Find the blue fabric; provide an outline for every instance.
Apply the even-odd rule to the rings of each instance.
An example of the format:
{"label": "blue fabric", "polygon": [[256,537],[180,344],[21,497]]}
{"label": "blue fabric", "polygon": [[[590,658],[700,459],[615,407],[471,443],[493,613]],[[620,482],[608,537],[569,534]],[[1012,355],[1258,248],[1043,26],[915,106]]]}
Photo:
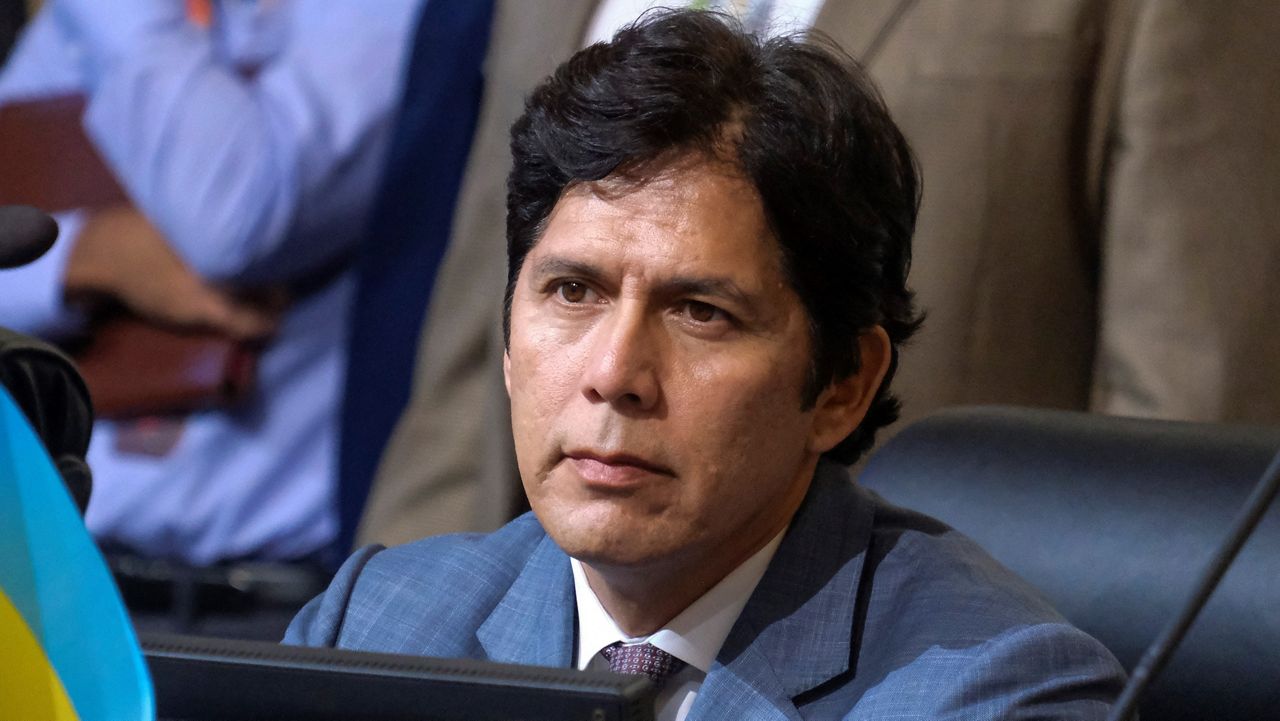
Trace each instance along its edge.
{"label": "blue fabric", "polygon": [[[161,229],[181,256],[204,277],[246,285],[292,284],[348,263],[363,236],[391,137],[414,22],[425,0],[219,2],[212,32],[187,23],[182,4],[173,0],[69,1],[52,3],[32,22],[0,77],[0,101],[81,92],[87,94],[86,129],[139,208]],[[332,542],[337,533],[336,493],[338,423],[354,275],[349,271],[295,301],[260,359],[257,394],[234,412],[203,412],[187,418],[176,446],[162,458],[118,450],[119,423],[99,422],[89,454],[96,487],[86,520],[95,535],[152,556],[174,557],[198,564],[239,557],[289,559],[314,553]],[[0,307],[0,323],[48,336],[67,323],[59,289],[74,226],[46,262],[0,274],[6,300]]]}
{"label": "blue fabric", "polygon": [[[11,602],[40,646],[70,699],[79,718],[88,721],[101,719],[144,720],[154,718],[154,699],[148,674],[131,624],[108,569],[85,530],[76,509],[45,449],[4,387],[0,385],[0,604]],[[39,693],[40,689],[16,689],[0,684],[5,693]],[[11,718],[3,713],[10,699],[0,698],[0,717]],[[6,651],[11,651],[14,641],[5,636]],[[0,651],[0,656],[12,663],[14,659]]]}
{"label": "blue fabric", "polygon": [[483,86],[482,68],[492,19],[492,0],[431,0],[421,16],[407,73],[404,100],[367,241],[362,246],[357,260],[358,284],[353,306],[339,450],[340,507],[338,547],[344,555],[350,547],[382,452],[409,397],[419,333],[436,275],[451,232],[453,212],[478,115]]}
{"label": "blue fabric", "polygon": [[[1034,591],[965,538],[933,519],[891,506],[850,482],[844,469],[824,464],[768,569],[720,651],[691,712],[690,719],[1102,719],[1123,682],[1123,671],[1102,645],[1063,621]],[[429,656],[474,658],[567,668],[573,661],[575,610],[569,561],[529,513],[491,535],[439,536],[388,550],[364,548],[346,563],[329,590],[305,607],[287,632],[286,642]]]}

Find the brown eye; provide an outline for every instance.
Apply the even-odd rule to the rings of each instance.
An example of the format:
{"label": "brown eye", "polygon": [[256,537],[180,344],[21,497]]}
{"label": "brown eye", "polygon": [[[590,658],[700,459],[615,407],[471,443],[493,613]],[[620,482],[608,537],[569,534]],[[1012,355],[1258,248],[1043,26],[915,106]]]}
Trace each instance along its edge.
{"label": "brown eye", "polygon": [[690,319],[700,323],[709,323],[718,319],[722,314],[720,310],[714,306],[706,303],[695,301],[689,301],[686,307],[686,311]]}
{"label": "brown eye", "polygon": [[581,303],[585,301],[588,291],[587,287],[582,283],[573,281],[569,281],[560,284],[557,290],[563,301],[570,303]]}

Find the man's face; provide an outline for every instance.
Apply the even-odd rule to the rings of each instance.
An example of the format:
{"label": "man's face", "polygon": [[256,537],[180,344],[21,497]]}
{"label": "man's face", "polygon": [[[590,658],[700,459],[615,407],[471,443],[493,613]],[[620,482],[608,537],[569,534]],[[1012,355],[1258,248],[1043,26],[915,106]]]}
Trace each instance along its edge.
{"label": "man's face", "polygon": [[510,340],[505,365],[519,469],[533,509],[554,540],[570,555],[597,566],[641,568],[655,564],[695,564],[732,569],[786,525],[807,489],[816,459],[814,411],[802,411],[802,390],[812,351],[807,316],[782,271],[780,251],[768,231],[757,192],[728,166],[690,161],[640,186],[579,186],[566,193],[551,212],[545,232],[523,262],[512,299]]}

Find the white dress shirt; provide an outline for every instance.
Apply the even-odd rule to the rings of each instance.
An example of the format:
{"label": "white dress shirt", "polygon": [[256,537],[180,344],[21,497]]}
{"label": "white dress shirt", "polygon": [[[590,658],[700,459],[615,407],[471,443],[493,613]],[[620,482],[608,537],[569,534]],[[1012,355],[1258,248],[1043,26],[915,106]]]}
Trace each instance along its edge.
{"label": "white dress shirt", "polygon": [[577,639],[576,663],[578,669],[609,670],[608,662],[599,651],[619,640],[625,644],[650,643],[689,665],[672,676],[658,694],[656,701],[656,721],[683,721],[692,707],[699,689],[730,631],[764,573],[785,533],[785,529],[678,615],[653,634],[641,638],[631,637],[622,631],[601,604],[588,582],[581,563],[571,558],[577,609]]}
{"label": "white dress shirt", "polygon": [[[749,14],[752,3],[748,0],[704,0],[700,2],[689,0],[603,0],[598,5],[584,39],[584,46],[597,42],[608,41],[615,31],[635,20],[646,11],[655,7],[705,6],[738,16],[740,20],[745,20],[744,13]],[[809,30],[825,0],[773,0],[768,9],[766,33],[772,35]]]}

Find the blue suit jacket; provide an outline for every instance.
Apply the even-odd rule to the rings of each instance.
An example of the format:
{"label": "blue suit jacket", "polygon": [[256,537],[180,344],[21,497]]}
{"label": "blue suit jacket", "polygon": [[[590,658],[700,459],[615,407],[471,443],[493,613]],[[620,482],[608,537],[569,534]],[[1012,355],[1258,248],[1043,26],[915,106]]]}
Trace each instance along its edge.
{"label": "blue suit jacket", "polygon": [[[1030,588],[968,540],[932,518],[894,507],[851,482],[842,467],[823,464],[767,571],[729,635],[697,698],[690,719],[1102,719],[1123,682],[1123,670],[1098,642],[1069,625]],[[304,608],[286,634],[285,642],[427,656],[472,658],[570,668],[575,650],[575,598],[569,560],[529,513],[492,534],[435,537],[392,549],[366,548],[349,558],[327,591]]]}

